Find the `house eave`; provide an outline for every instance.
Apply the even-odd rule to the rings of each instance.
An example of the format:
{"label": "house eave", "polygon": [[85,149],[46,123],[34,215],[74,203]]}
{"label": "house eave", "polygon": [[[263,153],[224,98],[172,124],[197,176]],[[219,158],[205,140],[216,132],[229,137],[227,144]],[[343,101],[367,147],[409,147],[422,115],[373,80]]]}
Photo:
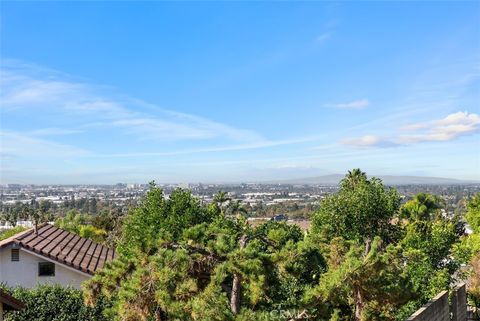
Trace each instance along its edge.
{"label": "house eave", "polygon": [[59,265],[64,267],[69,270],[76,272],[80,274],[88,277],[92,277],[93,276],[93,272],[87,271],[89,272],[85,272],[80,269],[79,269],[74,266],[70,265],[66,262],[63,262],[53,257],[47,256],[41,253],[38,253],[27,248],[21,244],[18,244],[21,246],[21,250],[40,258],[45,259],[45,260]]}

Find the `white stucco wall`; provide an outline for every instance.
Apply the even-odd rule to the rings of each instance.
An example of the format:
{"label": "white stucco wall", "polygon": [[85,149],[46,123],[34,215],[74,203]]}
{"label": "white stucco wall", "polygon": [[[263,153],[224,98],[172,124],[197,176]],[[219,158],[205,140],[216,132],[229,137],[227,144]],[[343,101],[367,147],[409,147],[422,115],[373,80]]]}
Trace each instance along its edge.
{"label": "white stucco wall", "polygon": [[39,284],[59,284],[63,286],[70,285],[79,289],[82,282],[90,278],[90,276],[74,269],[58,263],[55,263],[55,276],[51,277],[45,276],[38,276],[38,262],[50,262],[48,260],[38,256],[26,250],[21,248],[19,254],[19,262],[11,262],[11,245],[0,249],[0,282],[3,282],[10,286],[17,286],[17,285],[28,288],[34,287]]}

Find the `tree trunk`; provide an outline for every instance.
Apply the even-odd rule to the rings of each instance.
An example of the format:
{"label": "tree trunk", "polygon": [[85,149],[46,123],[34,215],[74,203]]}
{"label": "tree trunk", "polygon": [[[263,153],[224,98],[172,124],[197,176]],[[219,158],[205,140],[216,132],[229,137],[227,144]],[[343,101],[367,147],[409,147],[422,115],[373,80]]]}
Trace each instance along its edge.
{"label": "tree trunk", "polygon": [[356,289],[355,298],[355,320],[357,321],[361,321],[364,307],[364,302],[362,294],[360,289]]}
{"label": "tree trunk", "polygon": [[241,279],[240,275],[237,273],[235,273],[233,278],[233,282],[232,287],[230,304],[231,310],[233,314],[238,314],[240,307],[240,295],[241,287],[240,283]]}
{"label": "tree trunk", "polygon": [[371,247],[371,242],[370,238],[367,238],[365,242],[365,248],[364,257],[366,257],[370,251]]}
{"label": "tree trunk", "polygon": [[[233,314],[238,314],[238,313],[240,309],[241,289],[241,275],[238,273],[234,273],[231,294],[230,303],[230,307]],[[243,234],[245,235],[242,235],[239,241],[240,249],[246,248],[245,247],[247,240],[247,235]]]}
{"label": "tree trunk", "polygon": [[[357,321],[361,321],[365,303],[364,304],[364,299],[360,288],[356,288],[355,291],[355,320]],[[364,257],[366,257],[369,253],[371,249],[371,241],[368,237],[365,241],[365,248]]]}

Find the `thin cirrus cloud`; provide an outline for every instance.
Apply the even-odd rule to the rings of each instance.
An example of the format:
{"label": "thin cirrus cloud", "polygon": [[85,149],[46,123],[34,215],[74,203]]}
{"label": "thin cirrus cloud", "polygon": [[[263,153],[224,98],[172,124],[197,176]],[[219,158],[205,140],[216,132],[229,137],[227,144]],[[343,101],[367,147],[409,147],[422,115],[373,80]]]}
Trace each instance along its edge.
{"label": "thin cirrus cloud", "polygon": [[[251,130],[234,127],[198,116],[175,112],[138,100],[124,97],[120,95],[99,93],[102,89],[84,82],[73,81],[65,77],[59,77],[60,73],[41,68],[35,69],[35,66],[8,61],[2,66],[1,75],[1,89],[0,96],[2,113],[6,114],[26,110],[37,113],[47,113],[56,116],[49,119],[57,119],[58,124],[54,123],[45,128],[34,128],[30,130],[31,134],[46,136],[62,135],[81,132],[91,124],[95,122],[97,129],[102,126],[106,128],[114,127],[128,134],[135,134],[138,139],[169,140],[200,140],[220,138],[237,142],[250,142],[264,139],[259,134]],[[62,116],[70,121],[75,120],[75,128],[62,129]]]}
{"label": "thin cirrus cloud", "polygon": [[[120,96],[100,94],[98,88],[87,83],[70,80],[69,76],[47,69],[25,64],[11,63],[2,65],[1,76],[0,106],[3,116],[18,116],[19,114],[44,116],[46,123],[39,121],[31,124],[27,130],[19,130],[15,128],[3,128],[0,132],[2,147],[10,156],[35,156],[39,157],[59,155],[88,158],[170,156],[189,154],[260,149],[286,145],[301,144],[318,140],[322,137],[314,136],[276,140],[267,139],[254,131],[234,127],[199,116],[163,109],[140,100]],[[64,142],[81,142],[83,135],[94,135],[100,140],[105,131],[118,136],[124,134],[136,141],[148,143],[152,147],[138,151],[134,149],[121,152],[98,150],[69,145]],[[175,141],[194,141],[207,140],[207,144],[176,150],[162,149],[160,144]],[[66,135],[74,136],[73,140],[61,137]],[[38,129],[37,123],[44,125]]]}
{"label": "thin cirrus cloud", "polygon": [[357,147],[392,147],[396,145],[396,144],[391,141],[382,138],[378,136],[372,135],[367,135],[359,137],[342,139],[341,144]]}
{"label": "thin cirrus cloud", "polygon": [[315,38],[315,42],[318,44],[321,44],[325,42],[331,38],[332,34],[331,32],[326,32],[322,33]]}
{"label": "thin cirrus cloud", "polygon": [[358,99],[360,100],[355,100],[350,102],[344,103],[328,104],[324,105],[327,107],[331,107],[339,109],[349,109],[356,110],[363,109],[367,108],[370,104],[369,100],[367,99]]}
{"label": "thin cirrus cloud", "polygon": [[56,158],[60,156],[63,157],[73,157],[86,156],[90,155],[90,152],[84,149],[43,139],[8,131],[2,130],[0,133],[0,138],[2,153],[2,159],[7,155],[14,158],[19,157],[37,157],[40,155],[43,157],[51,157]]}
{"label": "thin cirrus cloud", "polygon": [[[163,152],[145,152],[102,154],[91,155],[92,157],[101,158],[120,158],[160,156],[170,156],[194,154],[205,153],[212,153],[234,151],[250,150],[274,147],[280,146],[300,144],[312,142],[320,140],[323,136],[309,136],[311,137],[306,137],[278,140],[267,140],[244,144],[222,146],[218,146],[203,148],[198,148],[178,150]],[[251,160],[247,161],[251,163]]]}
{"label": "thin cirrus cloud", "polygon": [[474,113],[470,113],[466,111],[461,111],[450,114],[443,118],[425,122],[415,123],[406,126],[401,129],[402,133],[390,138],[372,135],[367,135],[355,138],[349,138],[342,140],[342,144],[357,147],[390,147],[404,145],[410,145],[425,142],[442,142],[455,140],[461,137],[480,133],[480,115]]}
{"label": "thin cirrus cloud", "polygon": [[68,135],[79,134],[84,132],[83,130],[79,130],[67,129],[62,128],[48,127],[49,128],[44,128],[31,131],[30,134],[34,136],[55,136]]}
{"label": "thin cirrus cloud", "polygon": [[329,20],[323,27],[323,32],[320,33],[315,39],[315,43],[320,44],[322,44],[329,40],[332,36],[339,22],[338,20]]}

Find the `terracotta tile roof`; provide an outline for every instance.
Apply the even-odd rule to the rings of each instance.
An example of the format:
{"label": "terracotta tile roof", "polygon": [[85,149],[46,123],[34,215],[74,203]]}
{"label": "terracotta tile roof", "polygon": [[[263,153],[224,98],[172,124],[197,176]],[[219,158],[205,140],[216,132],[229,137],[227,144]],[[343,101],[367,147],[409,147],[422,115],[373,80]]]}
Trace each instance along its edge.
{"label": "terracotta tile roof", "polygon": [[7,310],[13,309],[16,310],[20,310],[24,308],[24,303],[16,299],[12,296],[6,292],[0,289],[0,302],[4,305],[4,309]]}
{"label": "terracotta tile roof", "polygon": [[26,249],[58,262],[74,268],[89,274],[93,274],[104,266],[106,262],[111,261],[115,256],[115,250],[96,243],[69,232],[49,224],[43,224],[38,226],[38,233],[34,234],[34,229],[22,232],[0,242],[0,248],[12,243],[17,244]]}

